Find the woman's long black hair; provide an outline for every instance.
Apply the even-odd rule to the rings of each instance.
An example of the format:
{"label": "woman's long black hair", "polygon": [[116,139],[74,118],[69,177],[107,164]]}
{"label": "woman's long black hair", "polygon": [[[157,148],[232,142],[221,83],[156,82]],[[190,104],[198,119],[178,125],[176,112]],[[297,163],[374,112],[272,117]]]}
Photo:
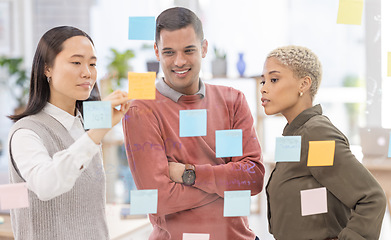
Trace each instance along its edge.
{"label": "woman's long black hair", "polygon": [[[93,42],[88,34],[81,30],[70,26],[61,26],[53,28],[45,33],[42,37],[39,42],[34,56],[31,74],[29,96],[28,102],[25,111],[20,114],[8,116],[8,117],[15,122],[27,116],[36,114],[42,110],[49,100],[50,96],[50,89],[45,72],[45,66],[52,67],[56,57],[63,49],[63,43],[68,39],[75,36],[84,36],[88,38],[94,46]],[[95,84],[89,98],[85,101],[100,100],[100,96],[97,84]],[[83,101],[77,100],[76,103],[76,108],[83,114]]]}

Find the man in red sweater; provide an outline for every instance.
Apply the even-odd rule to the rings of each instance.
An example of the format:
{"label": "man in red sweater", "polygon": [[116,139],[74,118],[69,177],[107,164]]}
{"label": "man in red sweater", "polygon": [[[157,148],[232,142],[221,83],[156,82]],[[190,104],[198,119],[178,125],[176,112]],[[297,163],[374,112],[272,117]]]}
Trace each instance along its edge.
{"label": "man in red sweater", "polygon": [[[158,79],[156,83],[156,100],[134,100],[123,121],[126,149],[131,171],[138,189],[158,189],[158,206],[156,214],[150,214],[150,220],[153,225],[153,231],[149,239],[156,240],[181,240],[184,233],[202,233],[209,234],[211,240],[251,240],[258,239],[249,227],[247,217],[224,217],[224,191],[250,190],[252,195],[258,194],[263,188],[264,168],[261,158],[261,150],[253,124],[252,116],[244,96],[240,91],[227,87],[204,84],[199,77],[202,58],[206,57],[208,42],[204,39],[201,21],[193,12],[184,8],[172,8],[162,12],[156,20],[156,41],[154,47],[156,56],[161,65],[164,75],[164,79]],[[242,156],[216,157],[216,130],[238,129],[242,131]],[[197,110],[205,111],[207,122],[205,135],[180,137],[180,111],[185,110]]]}

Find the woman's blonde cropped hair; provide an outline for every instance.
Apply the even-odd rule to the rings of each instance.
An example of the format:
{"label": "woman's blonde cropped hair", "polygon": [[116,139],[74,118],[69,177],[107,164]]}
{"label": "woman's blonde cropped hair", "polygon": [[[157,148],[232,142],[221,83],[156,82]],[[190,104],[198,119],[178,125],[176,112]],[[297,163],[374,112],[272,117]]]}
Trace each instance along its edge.
{"label": "woman's blonde cropped hair", "polygon": [[280,61],[284,65],[291,69],[297,78],[302,78],[308,76],[312,79],[312,84],[310,90],[310,94],[313,99],[318,90],[321,81],[322,75],[322,67],[320,62],[317,56],[309,49],[305,47],[291,45],[278,48],[274,50],[267,55],[267,59],[273,57]]}

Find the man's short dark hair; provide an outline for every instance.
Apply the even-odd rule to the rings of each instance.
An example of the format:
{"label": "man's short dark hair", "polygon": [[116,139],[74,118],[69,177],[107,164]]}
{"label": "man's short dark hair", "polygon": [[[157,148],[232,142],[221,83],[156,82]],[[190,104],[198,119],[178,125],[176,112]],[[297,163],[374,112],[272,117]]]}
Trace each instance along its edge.
{"label": "man's short dark hair", "polygon": [[204,35],[201,21],[196,15],[195,13],[188,9],[181,7],[175,7],[166,10],[161,13],[158,17],[156,21],[156,27],[155,40],[157,44],[160,40],[160,34],[161,30],[166,29],[164,30],[172,31],[184,28],[190,25],[192,25],[197,36],[201,41],[204,39]]}

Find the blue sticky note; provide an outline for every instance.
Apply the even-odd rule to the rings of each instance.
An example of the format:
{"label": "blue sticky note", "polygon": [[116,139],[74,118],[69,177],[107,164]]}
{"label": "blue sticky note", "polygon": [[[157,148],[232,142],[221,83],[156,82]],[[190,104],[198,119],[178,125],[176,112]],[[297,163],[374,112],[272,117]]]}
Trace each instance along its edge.
{"label": "blue sticky note", "polygon": [[241,156],[243,155],[242,138],[242,130],[240,129],[233,129],[231,130],[217,130],[215,133],[216,137],[216,157],[230,157]]}
{"label": "blue sticky note", "polygon": [[250,190],[241,190],[239,191],[225,191],[224,194],[224,217],[250,216],[251,192]]}
{"label": "blue sticky note", "polygon": [[155,36],[155,17],[129,17],[129,30],[128,39],[131,40],[154,40]]}
{"label": "blue sticky note", "polygon": [[180,110],[179,115],[179,133],[180,137],[185,137],[206,136],[207,134],[207,110],[205,109],[198,109],[194,110]]}
{"label": "blue sticky note", "polygon": [[282,137],[278,137],[276,138],[275,159],[276,162],[300,162],[301,146],[301,136],[286,136]]}
{"label": "blue sticky note", "polygon": [[151,190],[131,190],[130,205],[130,214],[133,215],[148,214],[152,214],[157,213],[158,195],[158,191],[157,189],[153,189]]}
{"label": "blue sticky note", "polygon": [[388,157],[391,158],[391,131],[390,133],[389,144],[388,153]]}
{"label": "blue sticky note", "polygon": [[87,129],[96,129],[111,128],[112,126],[112,116],[111,103],[108,101],[85,101],[84,103],[83,101],[84,128]]}

